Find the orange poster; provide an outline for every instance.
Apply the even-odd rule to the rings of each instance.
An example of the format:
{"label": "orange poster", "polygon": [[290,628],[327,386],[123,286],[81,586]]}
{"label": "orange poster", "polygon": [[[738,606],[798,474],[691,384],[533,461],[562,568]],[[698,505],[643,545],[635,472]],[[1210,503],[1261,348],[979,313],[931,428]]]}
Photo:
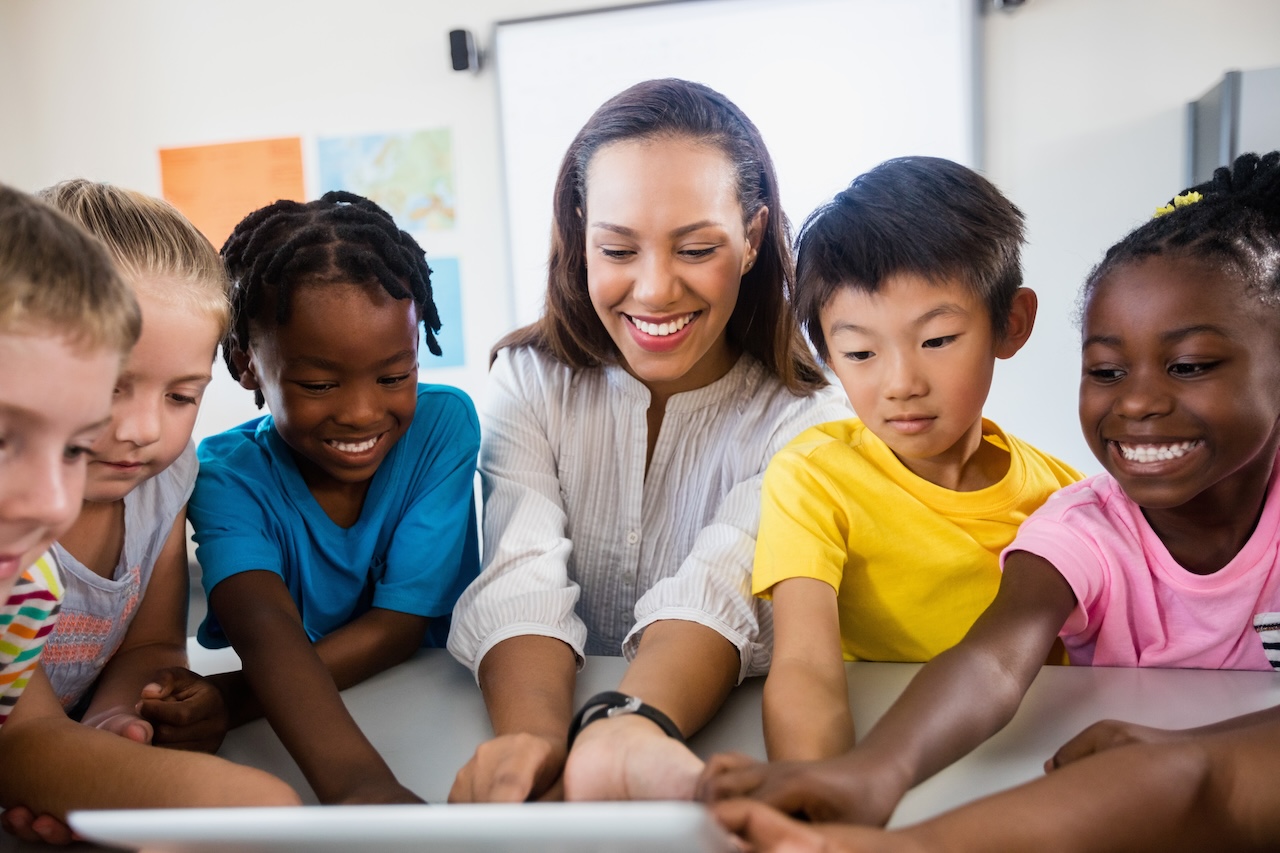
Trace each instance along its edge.
{"label": "orange poster", "polygon": [[280,199],[305,200],[301,141],[299,137],[282,138],[159,150],[163,196],[181,210],[213,244],[215,248],[220,248],[237,223],[251,211]]}

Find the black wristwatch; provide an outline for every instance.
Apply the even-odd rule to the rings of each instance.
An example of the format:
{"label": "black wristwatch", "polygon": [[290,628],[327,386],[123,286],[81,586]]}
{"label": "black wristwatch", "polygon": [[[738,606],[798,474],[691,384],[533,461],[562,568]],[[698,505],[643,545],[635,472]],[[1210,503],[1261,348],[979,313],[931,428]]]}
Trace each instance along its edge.
{"label": "black wristwatch", "polygon": [[575,739],[583,728],[601,719],[628,714],[637,714],[654,722],[669,736],[684,743],[684,738],[679,729],[669,717],[658,709],[646,704],[639,698],[615,691],[607,691],[592,696],[575,715],[570,724],[568,735],[568,746],[571,748]]}

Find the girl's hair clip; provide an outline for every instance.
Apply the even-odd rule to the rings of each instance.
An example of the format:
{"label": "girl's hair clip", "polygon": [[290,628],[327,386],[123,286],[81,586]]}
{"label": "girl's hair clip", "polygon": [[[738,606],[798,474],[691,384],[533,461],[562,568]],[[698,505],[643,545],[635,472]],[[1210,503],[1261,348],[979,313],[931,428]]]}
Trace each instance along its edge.
{"label": "girl's hair clip", "polygon": [[1175,196],[1170,203],[1156,209],[1152,218],[1158,218],[1175,211],[1175,209],[1184,207],[1202,200],[1203,196],[1199,193],[1194,191],[1188,191],[1180,195]]}

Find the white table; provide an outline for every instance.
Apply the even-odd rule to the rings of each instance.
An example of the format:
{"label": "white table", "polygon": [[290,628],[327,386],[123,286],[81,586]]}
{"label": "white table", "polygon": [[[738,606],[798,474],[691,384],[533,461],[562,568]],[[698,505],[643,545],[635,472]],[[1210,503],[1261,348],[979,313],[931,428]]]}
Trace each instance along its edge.
{"label": "white table", "polygon": [[[962,803],[1040,776],[1044,762],[1062,743],[1099,718],[1120,718],[1163,727],[1190,727],[1280,704],[1280,675],[1252,672],[1045,667],[1036,679],[1013,722],[967,757],[911,791],[897,809],[890,825],[911,824]],[[424,650],[413,659],[342,694],[359,724],[402,782],[430,802],[444,802],[456,771],[491,732],[481,696],[469,672],[442,650]],[[700,756],[732,750],[764,758],[760,713],[763,679],[752,679],[736,689],[717,718],[690,742]],[[858,732],[864,734],[906,686],[920,664],[855,663],[847,665],[854,721]],[[231,732],[219,754],[229,759],[269,770],[289,782],[311,803],[315,798],[296,766],[263,720]],[[616,686],[626,665],[621,658],[590,657],[578,680],[577,701]],[[228,663],[227,655],[193,654],[193,668],[209,673]],[[32,845],[21,845],[6,837],[0,850],[50,850]]]}

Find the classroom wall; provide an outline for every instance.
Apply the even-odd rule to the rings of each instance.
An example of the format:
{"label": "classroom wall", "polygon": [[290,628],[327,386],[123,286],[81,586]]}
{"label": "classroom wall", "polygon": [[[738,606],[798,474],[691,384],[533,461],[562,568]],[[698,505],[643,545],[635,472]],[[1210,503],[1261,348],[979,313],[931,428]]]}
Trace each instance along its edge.
{"label": "classroom wall", "polygon": [[1280,4],[1271,0],[1031,0],[1012,14],[989,14],[985,21],[986,173],[1022,208],[1028,219],[1029,243],[1023,255],[1027,282],[1040,295],[1040,315],[1035,333],[1024,351],[998,370],[990,407],[1004,426],[1090,471],[1100,470],[1080,436],[1074,401],[1079,372],[1078,332],[1073,322],[1078,285],[1108,247],[1184,187],[1184,105],[1212,87],[1227,70],[1280,66]]}
{"label": "classroom wall", "polygon": [[[617,5],[607,0],[474,0],[464,3],[370,0],[358,5],[331,0],[220,0],[214,4],[159,0],[0,0],[0,180],[32,190],[76,174],[160,193],[157,148],[286,135],[338,135],[438,127],[452,128],[456,162],[457,227],[426,239],[428,255],[457,256],[461,265],[468,366],[432,372],[431,378],[460,385],[482,402],[487,348],[510,324],[494,74],[454,73],[449,67],[446,32],[455,27],[471,28],[486,45],[497,20]],[[1227,69],[1280,66],[1280,4],[1270,0],[1030,0],[1012,13],[990,13],[983,19],[985,171],[1028,215],[1027,282],[1041,294],[1037,332],[1022,353],[999,369],[988,413],[1010,430],[1091,471],[1098,469],[1078,433],[1074,401],[1078,370],[1077,333],[1071,320],[1078,284],[1106,247],[1182,187],[1183,105],[1213,85]],[[208,398],[197,433],[215,432],[254,414],[249,395],[220,375]]]}

